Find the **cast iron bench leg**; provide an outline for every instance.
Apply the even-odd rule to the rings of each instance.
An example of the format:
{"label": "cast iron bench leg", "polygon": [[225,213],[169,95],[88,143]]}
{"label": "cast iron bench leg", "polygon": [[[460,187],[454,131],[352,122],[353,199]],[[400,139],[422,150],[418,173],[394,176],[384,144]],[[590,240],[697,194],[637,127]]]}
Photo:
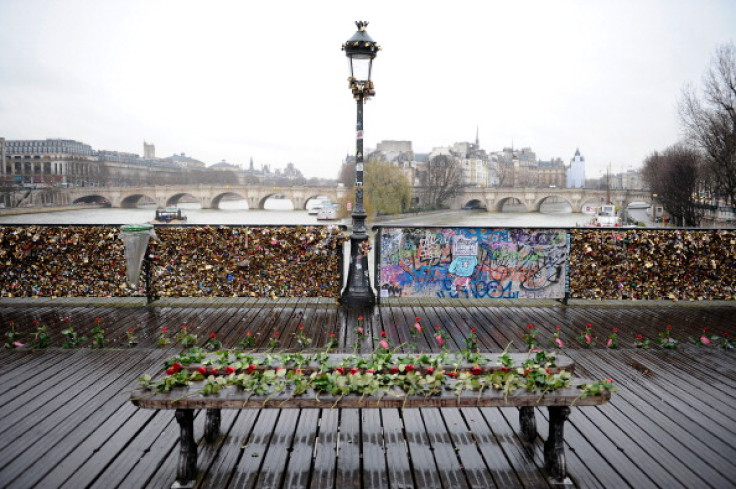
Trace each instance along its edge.
{"label": "cast iron bench leg", "polygon": [[177,478],[171,489],[189,489],[193,488],[196,481],[197,465],[197,446],[194,438],[193,421],[193,410],[189,409],[177,409],[175,413],[176,419],[180,426],[180,450],[177,473]]}
{"label": "cast iron bench leg", "polygon": [[221,409],[206,409],[206,420],[204,434],[205,440],[210,443],[215,441],[220,433],[221,413]]}
{"label": "cast iron bench leg", "polygon": [[570,413],[570,408],[566,406],[548,406],[549,416],[549,434],[544,446],[544,455],[545,467],[551,476],[551,484],[572,484],[571,480],[567,477],[566,466],[566,462],[564,450],[564,424]]}
{"label": "cast iron bench leg", "polygon": [[524,406],[519,408],[519,419],[522,436],[528,441],[532,441],[536,438],[537,434],[536,420],[535,418],[534,407],[530,406]]}

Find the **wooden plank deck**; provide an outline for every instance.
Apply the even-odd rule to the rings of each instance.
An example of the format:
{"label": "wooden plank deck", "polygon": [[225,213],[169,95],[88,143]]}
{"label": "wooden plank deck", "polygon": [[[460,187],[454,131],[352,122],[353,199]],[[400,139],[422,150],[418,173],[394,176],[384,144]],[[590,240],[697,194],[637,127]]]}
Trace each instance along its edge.
{"label": "wooden plank deck", "polygon": [[[736,307],[729,304],[660,304],[642,305],[581,303],[565,306],[555,303],[452,306],[440,303],[385,304],[370,311],[346,311],[326,301],[181,301],[152,306],[103,300],[39,302],[0,301],[0,323],[5,333],[11,320],[25,336],[39,324],[49,327],[53,346],[45,350],[0,350],[0,488],[168,488],[176,476],[178,426],[170,413],[136,409],[127,400],[139,374],[160,372],[163,359],[180,350],[176,347],[157,348],[161,328],[167,327],[171,338],[184,323],[204,343],[211,332],[229,348],[251,331],[262,349],[277,330],[284,348],[295,348],[293,334],[300,323],[320,348],[334,332],[343,351],[355,349],[357,317],[362,315],[367,338],[356,346],[361,351],[372,351],[382,330],[394,347],[413,340],[422,351],[440,351],[433,332],[438,323],[447,334],[448,349],[462,348],[471,328],[476,328],[482,349],[498,352],[513,340],[513,350],[521,350],[527,323],[535,326],[544,345],[560,324],[566,353],[576,361],[576,375],[595,378],[612,377],[620,389],[605,406],[574,408],[566,428],[568,471],[578,488],[736,488],[736,351],[690,345],[686,340],[703,332],[736,336]],[[363,410],[353,409],[223,411],[222,430],[227,435],[210,444],[200,441],[200,488],[523,488],[550,488],[543,470],[542,439],[529,444],[520,438],[516,410],[491,408]],[[60,331],[71,324],[85,335],[96,323],[105,328],[109,349],[62,349]],[[636,333],[653,338],[669,325],[682,344],[675,350],[633,348]],[[592,325],[598,347],[587,350],[575,339],[588,322]],[[608,351],[600,347],[615,326],[622,347]],[[420,316],[424,334],[412,340],[407,329]],[[195,435],[201,440],[204,428],[203,412],[195,417]],[[135,328],[138,345],[127,349],[126,330]],[[546,409],[537,412],[539,432],[546,435]]]}

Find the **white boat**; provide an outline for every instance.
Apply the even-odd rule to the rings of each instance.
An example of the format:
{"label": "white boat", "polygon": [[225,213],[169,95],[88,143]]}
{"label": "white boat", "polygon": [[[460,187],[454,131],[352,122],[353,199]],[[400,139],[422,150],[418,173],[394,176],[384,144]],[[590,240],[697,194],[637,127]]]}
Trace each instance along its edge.
{"label": "white boat", "polygon": [[621,220],[618,216],[614,204],[607,204],[596,208],[594,216],[588,224],[587,227],[604,227],[608,228],[615,227],[621,227]]}
{"label": "white boat", "polygon": [[310,206],[308,206],[308,214],[311,215],[317,215],[322,208],[327,205],[331,205],[333,203],[329,200],[320,200],[314,204]]}
{"label": "white boat", "polygon": [[339,217],[339,205],[330,203],[329,204],[323,205],[320,209],[317,215],[317,220],[337,220]]}

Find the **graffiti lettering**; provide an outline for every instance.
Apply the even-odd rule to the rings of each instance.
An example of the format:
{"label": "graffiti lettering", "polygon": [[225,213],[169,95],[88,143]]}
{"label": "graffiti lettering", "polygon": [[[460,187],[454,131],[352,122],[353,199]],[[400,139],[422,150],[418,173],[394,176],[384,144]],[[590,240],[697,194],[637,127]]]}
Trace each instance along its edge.
{"label": "graffiti lettering", "polygon": [[382,293],[405,296],[431,296],[457,298],[510,298],[533,297],[563,297],[565,292],[565,279],[568,253],[566,230],[539,230],[521,229],[499,230],[476,228],[393,228],[381,230],[382,248],[380,270]]}

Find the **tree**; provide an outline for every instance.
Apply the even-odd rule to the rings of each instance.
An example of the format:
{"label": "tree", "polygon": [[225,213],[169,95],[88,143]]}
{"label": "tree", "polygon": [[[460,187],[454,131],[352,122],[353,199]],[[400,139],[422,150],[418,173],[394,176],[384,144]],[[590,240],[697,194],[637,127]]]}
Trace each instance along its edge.
{"label": "tree", "polygon": [[427,201],[431,205],[438,208],[444,207],[447,200],[457,195],[462,186],[462,171],[451,156],[445,155],[437,155],[428,162],[424,185],[426,190]]}
{"label": "tree", "polygon": [[352,161],[347,161],[342,163],[338,176],[338,182],[343,184],[346,187],[352,187],[355,185],[356,175],[356,165],[354,160]]}
{"label": "tree", "polygon": [[409,207],[411,201],[412,191],[408,181],[400,168],[389,163],[374,161],[365,164],[364,183],[364,195],[366,211],[369,215],[378,214],[394,214],[401,213]]}
{"label": "tree", "polygon": [[671,215],[675,225],[690,227],[699,226],[701,215],[700,211],[696,204],[696,194],[702,185],[703,165],[702,155],[694,149],[678,144],[668,148],[662,153],[655,152],[644,161],[643,177],[664,208]]}
{"label": "tree", "polygon": [[514,170],[513,163],[502,160],[498,160],[496,164],[494,169],[496,174],[497,186],[501,188],[514,186]]}
{"label": "tree", "polygon": [[709,173],[716,192],[727,199],[732,205],[736,204],[736,46],[732,43],[723,45],[717,48],[710,67],[704,77],[702,99],[698,97],[692,87],[686,87],[679,105],[681,123],[689,142],[703,152]]}

